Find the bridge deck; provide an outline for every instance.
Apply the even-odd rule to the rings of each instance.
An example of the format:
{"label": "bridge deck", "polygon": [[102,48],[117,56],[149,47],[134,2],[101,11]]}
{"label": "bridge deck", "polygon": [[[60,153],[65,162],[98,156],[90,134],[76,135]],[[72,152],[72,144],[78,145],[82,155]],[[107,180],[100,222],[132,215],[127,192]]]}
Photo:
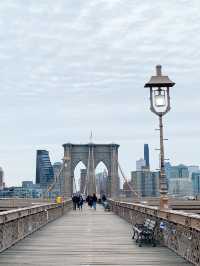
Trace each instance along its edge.
{"label": "bridge deck", "polygon": [[154,248],[147,246],[141,248],[135,245],[131,237],[131,226],[125,221],[111,213],[104,212],[100,207],[96,211],[86,208],[81,212],[76,212],[72,211],[61,218],[49,224],[23,240],[4,252],[0,254],[0,265],[12,266],[10,265],[21,266],[25,265],[38,266],[67,265],[71,266],[76,265],[108,265],[149,265],[176,266],[191,265],[168,249],[163,247],[158,247]]}

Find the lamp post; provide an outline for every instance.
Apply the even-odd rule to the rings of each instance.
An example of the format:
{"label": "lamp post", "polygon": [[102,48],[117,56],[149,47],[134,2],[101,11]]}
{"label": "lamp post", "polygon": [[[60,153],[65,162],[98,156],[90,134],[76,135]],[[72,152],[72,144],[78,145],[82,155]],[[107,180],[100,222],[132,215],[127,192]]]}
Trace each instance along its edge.
{"label": "lamp post", "polygon": [[145,87],[148,87],[150,90],[150,110],[159,117],[159,121],[160,141],[160,173],[159,177],[160,199],[160,209],[167,209],[168,207],[168,187],[165,170],[164,144],[163,133],[163,116],[169,112],[171,108],[170,103],[170,87],[172,87],[176,84],[170,80],[168,76],[163,76],[162,73],[162,68],[159,64],[157,67],[156,65],[156,76],[152,76],[149,82],[145,84]]}

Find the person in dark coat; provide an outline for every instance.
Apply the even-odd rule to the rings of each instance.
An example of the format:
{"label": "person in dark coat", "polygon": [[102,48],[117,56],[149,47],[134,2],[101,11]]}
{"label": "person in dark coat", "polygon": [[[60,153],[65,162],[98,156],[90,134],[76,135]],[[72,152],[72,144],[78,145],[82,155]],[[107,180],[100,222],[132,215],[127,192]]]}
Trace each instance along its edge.
{"label": "person in dark coat", "polygon": [[72,198],[73,206],[73,210],[76,210],[77,206],[77,198],[76,194],[73,194]]}
{"label": "person in dark coat", "polygon": [[80,211],[80,194],[75,195],[77,196],[77,207]]}
{"label": "person in dark coat", "polygon": [[88,206],[92,208],[93,203],[93,199],[91,195],[88,195],[86,199],[86,200],[88,204]]}
{"label": "person in dark coat", "polygon": [[96,211],[96,207],[97,199],[95,192],[92,197],[92,206]]}
{"label": "person in dark coat", "polygon": [[82,210],[82,209],[84,201],[82,195],[80,195],[79,200],[79,210],[83,211]]}
{"label": "person in dark coat", "polygon": [[107,199],[105,195],[106,194],[103,194],[102,199],[102,205],[105,207]]}
{"label": "person in dark coat", "polygon": [[102,202],[105,202],[107,199],[104,193],[102,197]]}

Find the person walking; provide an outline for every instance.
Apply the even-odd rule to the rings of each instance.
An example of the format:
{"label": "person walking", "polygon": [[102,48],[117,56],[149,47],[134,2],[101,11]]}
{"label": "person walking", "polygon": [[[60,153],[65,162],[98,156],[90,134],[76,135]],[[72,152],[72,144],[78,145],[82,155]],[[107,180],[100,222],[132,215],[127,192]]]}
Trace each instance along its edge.
{"label": "person walking", "polygon": [[88,195],[86,199],[86,203],[87,202],[89,207],[92,208],[93,202],[93,197],[90,195]]}
{"label": "person walking", "polygon": [[102,202],[105,202],[107,199],[104,193],[102,197]]}
{"label": "person walking", "polygon": [[77,207],[80,211],[80,194],[77,194]]}
{"label": "person walking", "polygon": [[83,211],[82,210],[82,209],[84,201],[82,195],[80,195],[79,202],[79,210]]}
{"label": "person walking", "polygon": [[105,209],[105,207],[107,199],[105,195],[106,194],[103,194],[102,199],[102,204]]}
{"label": "person walking", "polygon": [[96,209],[97,198],[95,192],[92,197],[92,206],[94,209],[95,211]]}
{"label": "person walking", "polygon": [[77,198],[76,194],[73,194],[72,198],[73,206],[73,210],[76,210],[77,204]]}

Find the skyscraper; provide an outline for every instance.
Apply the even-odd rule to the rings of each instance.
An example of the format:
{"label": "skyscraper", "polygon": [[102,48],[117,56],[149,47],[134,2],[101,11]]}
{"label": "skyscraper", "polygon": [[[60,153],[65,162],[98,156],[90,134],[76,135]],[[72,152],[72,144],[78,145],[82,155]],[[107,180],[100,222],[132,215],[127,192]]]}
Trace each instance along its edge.
{"label": "skyscraper", "polygon": [[36,184],[39,184],[41,188],[46,188],[53,182],[54,178],[54,174],[52,165],[50,161],[49,154],[49,152],[45,150],[37,150],[36,161]]}
{"label": "skyscraper", "polygon": [[144,159],[140,158],[142,159],[137,160],[136,163],[136,171],[141,171],[145,166],[146,168],[146,163]]}
{"label": "skyscraper", "polygon": [[4,172],[1,166],[0,168],[0,189],[1,191],[4,187],[4,182],[3,178],[4,176]]}
{"label": "skyscraper", "polygon": [[54,178],[57,177],[58,177],[58,176],[60,172],[62,167],[62,163],[60,162],[56,162],[53,164]]}
{"label": "skyscraper", "polygon": [[86,192],[85,189],[86,191],[86,183],[87,179],[86,181],[87,177],[87,169],[81,169],[80,178],[80,193],[82,193],[82,194]]}
{"label": "skyscraper", "polygon": [[56,183],[53,188],[52,191],[53,192],[58,193],[60,196],[63,192],[64,186],[64,174],[62,170],[62,166],[63,166],[62,162],[56,162],[53,164],[54,180],[55,182],[56,180]]}
{"label": "skyscraper", "polygon": [[196,196],[200,195],[200,172],[196,173],[192,173],[192,182],[193,194]]}
{"label": "skyscraper", "polygon": [[131,182],[134,189],[137,193],[139,196],[146,197],[151,196],[149,197],[158,196],[159,194],[159,172],[152,172],[149,170],[145,168],[144,168],[140,171],[135,171],[131,172]]}
{"label": "skyscraper", "polygon": [[144,144],[144,159],[146,163],[146,167],[149,168],[150,168],[149,155],[149,145],[148,144]]}
{"label": "skyscraper", "polygon": [[189,176],[191,180],[192,178],[192,174],[194,173],[198,173],[200,169],[199,170],[199,166],[194,165],[190,165],[189,167],[188,165]]}
{"label": "skyscraper", "polygon": [[108,191],[107,192],[108,178],[108,173],[106,169],[103,170],[105,171],[96,174],[96,181],[97,193],[102,196],[103,194],[107,195]]}

